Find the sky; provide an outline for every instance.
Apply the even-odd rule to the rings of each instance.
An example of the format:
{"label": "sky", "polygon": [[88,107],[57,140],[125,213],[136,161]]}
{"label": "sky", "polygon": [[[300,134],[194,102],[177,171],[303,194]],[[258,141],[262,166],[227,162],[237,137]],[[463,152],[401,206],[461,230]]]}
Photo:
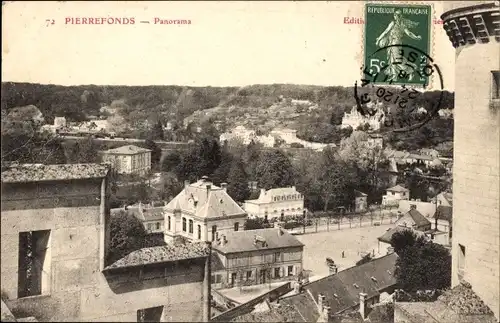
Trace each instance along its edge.
{"label": "sky", "polygon": [[[360,69],[363,63],[362,53],[364,24],[344,24],[345,17],[362,18],[364,2],[349,1],[339,2],[310,1],[306,2],[150,2],[146,1],[98,2],[14,2],[4,3],[2,11],[2,81],[68,85],[94,84],[99,85],[175,85],[198,86],[242,86],[254,84],[288,83],[333,86],[350,86],[360,79]],[[454,51],[440,23],[433,26],[433,56],[442,71],[446,89],[454,90]],[[78,18],[135,18],[135,25],[100,25],[66,24],[66,20]],[[154,24],[155,19],[183,19],[192,21],[190,25]],[[442,12],[442,2],[429,2],[434,7],[434,18],[438,19]],[[140,20],[148,20],[151,24],[140,24]]]}

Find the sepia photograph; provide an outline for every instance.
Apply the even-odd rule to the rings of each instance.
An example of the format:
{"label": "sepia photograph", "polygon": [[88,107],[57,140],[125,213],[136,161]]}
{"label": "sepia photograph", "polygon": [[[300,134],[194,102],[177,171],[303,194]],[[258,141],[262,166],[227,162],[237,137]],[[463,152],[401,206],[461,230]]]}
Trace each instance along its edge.
{"label": "sepia photograph", "polygon": [[500,1],[308,1],[2,1],[1,172],[1,322],[298,322],[365,323],[500,323]]}

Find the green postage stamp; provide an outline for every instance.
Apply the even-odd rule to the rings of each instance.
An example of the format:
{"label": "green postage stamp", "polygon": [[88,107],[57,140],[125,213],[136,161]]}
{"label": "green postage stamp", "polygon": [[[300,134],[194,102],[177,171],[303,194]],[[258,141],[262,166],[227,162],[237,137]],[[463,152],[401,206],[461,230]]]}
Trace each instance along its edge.
{"label": "green postage stamp", "polygon": [[364,56],[364,70],[377,77],[372,77],[372,82],[376,84],[402,84],[426,87],[429,83],[429,76],[422,72],[422,68],[428,64],[428,58],[425,54],[430,55],[431,46],[432,10],[430,5],[405,4],[382,4],[370,3],[365,5]]}

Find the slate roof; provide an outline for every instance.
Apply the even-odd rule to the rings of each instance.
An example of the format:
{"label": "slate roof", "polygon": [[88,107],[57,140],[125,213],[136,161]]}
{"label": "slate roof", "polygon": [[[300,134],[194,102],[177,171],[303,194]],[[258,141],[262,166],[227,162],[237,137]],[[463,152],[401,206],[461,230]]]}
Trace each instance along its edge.
{"label": "slate roof", "polygon": [[[190,184],[165,206],[165,210],[172,212],[179,209],[184,213],[192,214],[202,218],[217,218],[227,216],[235,216],[237,215],[246,216],[246,212],[230,197],[224,189],[216,186],[211,182],[206,179],[202,179],[194,183]],[[210,189],[206,187],[210,185]]]}
{"label": "slate roof", "polygon": [[[267,228],[263,229],[238,231],[232,231],[224,233],[227,242],[222,246],[222,239],[212,245],[214,249],[224,254],[256,251],[261,250],[276,249],[292,247],[303,247],[304,245],[293,235],[292,235],[286,230],[279,228]],[[255,243],[255,238],[259,239],[257,243]]]}
{"label": "slate roof", "polygon": [[431,222],[418,211],[416,209],[412,209],[405,214],[409,214],[414,222],[417,226],[418,227],[425,226],[431,224]]}
{"label": "slate roof", "polygon": [[103,178],[109,173],[109,166],[104,164],[56,164],[52,165],[34,164],[21,164],[17,165],[11,165],[1,173],[1,179],[2,183],[22,183],[33,182],[56,181],[99,178]]}
{"label": "slate roof", "polygon": [[107,150],[102,152],[103,153],[107,154],[128,155],[133,155],[147,152],[151,152],[151,150],[133,145],[126,145],[120,147]]}
{"label": "slate roof", "polygon": [[224,265],[218,253],[217,252],[213,252],[211,256],[211,268],[212,272],[220,271],[225,269],[224,266]]}
{"label": "slate roof", "polygon": [[297,318],[294,322],[316,322],[320,316],[317,307],[317,305],[308,292],[294,295],[280,299],[279,302],[280,306],[287,308],[289,308],[296,313],[293,315]]}
{"label": "slate roof", "polygon": [[396,280],[394,273],[398,255],[392,252],[391,254],[375,259],[370,262],[357,266],[352,267],[313,282],[303,286],[304,293],[289,296],[280,300],[280,304],[284,303],[293,306],[305,317],[307,322],[316,322],[318,315],[316,301],[320,293],[325,295],[325,302],[330,307],[331,315],[338,313],[355,306],[359,303],[359,293],[363,292],[367,293],[369,298],[379,295],[382,290],[396,285]]}
{"label": "slate roof", "polygon": [[174,261],[208,257],[210,250],[206,243],[200,242],[202,243],[188,243],[184,245],[171,245],[143,248],[132,252],[126,256],[118,260],[114,263],[106,267],[104,270],[141,266]]}
{"label": "slate roof", "polygon": [[453,208],[449,206],[438,206],[436,211],[433,217],[439,219],[443,220],[447,220],[449,222],[453,221],[452,220],[452,212]]}
{"label": "slate roof", "polygon": [[458,314],[467,315],[481,315],[494,314],[491,310],[475,293],[471,288],[470,284],[464,282],[456,286],[450,290],[443,293],[438,299],[444,303],[454,311]]}
{"label": "slate roof", "polygon": [[409,190],[404,187],[400,186],[401,185],[396,185],[396,186],[386,189],[386,191],[397,192],[409,192]]}

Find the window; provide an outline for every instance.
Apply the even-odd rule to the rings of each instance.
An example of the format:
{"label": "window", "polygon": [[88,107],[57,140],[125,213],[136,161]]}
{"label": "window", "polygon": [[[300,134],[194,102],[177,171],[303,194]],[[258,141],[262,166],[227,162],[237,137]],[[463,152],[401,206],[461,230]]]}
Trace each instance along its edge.
{"label": "window", "polygon": [[293,266],[291,265],[292,266],[288,266],[287,269],[287,275],[289,276],[293,276]]}
{"label": "window", "polygon": [[246,281],[251,280],[252,275],[252,271],[247,271],[246,274],[246,280],[248,280]]}
{"label": "window", "polygon": [[171,229],[171,218],[169,215],[167,218],[167,227],[170,232]]}
{"label": "window", "polygon": [[143,309],[137,311],[137,322],[160,322],[163,312],[163,306],[157,306],[159,307],[155,307]]}
{"label": "window", "polygon": [[274,277],[276,278],[280,278],[280,268],[278,267],[279,268],[274,268]]}
{"label": "window", "polygon": [[216,235],[217,227],[218,226],[214,225],[212,227],[212,241],[215,241],[216,239]]}
{"label": "window", "polygon": [[193,221],[191,218],[189,221],[189,233],[190,233],[192,234],[194,229],[193,228]]}
{"label": "window", "polygon": [[458,253],[459,251],[458,260],[458,272],[459,278],[463,278],[464,270],[465,266],[465,262],[466,250],[464,245],[459,244],[459,248]]}
{"label": "window", "polygon": [[147,229],[148,231],[152,231],[153,229],[153,224],[149,223],[147,225]]}
{"label": "window", "polygon": [[215,277],[215,283],[221,283],[221,275],[220,274],[216,274]]}
{"label": "window", "polygon": [[187,227],[186,222],[186,218],[182,218],[182,228],[183,232],[186,232],[187,230],[186,225]]}
{"label": "window", "polygon": [[201,238],[201,226],[199,225],[197,225],[198,237],[199,241]]}
{"label": "window", "polygon": [[160,222],[157,222],[156,225],[156,230],[159,230],[160,228]]}
{"label": "window", "polygon": [[234,225],[234,231],[238,231],[239,229],[239,222],[236,222]]}
{"label": "window", "polygon": [[499,90],[500,82],[500,71],[492,71],[492,85],[491,98],[494,99],[500,99],[500,88]]}
{"label": "window", "polygon": [[50,230],[43,230],[39,231],[19,232],[19,239],[18,282],[18,298],[46,294],[50,292],[51,255],[50,254]]}
{"label": "window", "polygon": [[281,254],[280,252],[276,252],[275,254],[274,252],[274,262],[280,262],[281,260]]}

